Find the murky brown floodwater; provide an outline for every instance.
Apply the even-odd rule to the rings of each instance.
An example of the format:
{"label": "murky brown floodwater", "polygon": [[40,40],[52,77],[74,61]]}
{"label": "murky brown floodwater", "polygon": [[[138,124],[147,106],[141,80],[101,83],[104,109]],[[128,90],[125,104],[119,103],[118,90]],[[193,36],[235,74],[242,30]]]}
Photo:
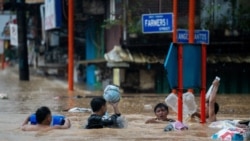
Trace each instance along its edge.
{"label": "murky brown floodwater", "polygon": [[[119,106],[120,106],[120,110],[128,122],[128,127],[124,129],[98,129],[90,130],[82,129],[83,126],[90,114],[91,113],[73,113],[65,112],[66,109],[77,107],[89,108],[89,102],[93,96],[100,95],[102,94],[99,92],[90,92],[78,88],[73,92],[68,92],[67,87],[67,83],[54,79],[49,79],[32,75],[29,82],[20,82],[19,79],[18,74],[13,73],[12,68],[11,70],[5,69],[7,70],[0,70],[0,93],[4,93],[8,94],[9,99],[6,100],[0,99],[0,141],[67,141],[92,140],[96,141],[105,140],[111,141],[122,140],[130,141],[155,140],[195,141],[210,140],[211,135],[220,129],[209,129],[207,124],[202,125],[196,121],[184,121],[190,129],[186,131],[182,131],[162,132],[167,123],[157,124],[145,124],[146,119],[154,116],[152,109],[149,109],[159,102],[164,102],[165,96],[168,94],[124,94]],[[68,116],[72,123],[72,128],[65,130],[58,130],[38,132],[22,132],[19,127],[27,115],[34,112],[39,107],[44,105],[50,107],[53,113],[59,113]],[[218,119],[250,119],[250,109],[249,105],[250,101],[250,95],[218,95],[217,101],[220,103],[220,111],[218,115]],[[176,118],[176,114],[171,111],[169,118]],[[82,96],[84,98],[74,98],[78,95]],[[107,110],[112,113],[111,106]],[[197,96],[196,100],[199,105],[199,99]]]}

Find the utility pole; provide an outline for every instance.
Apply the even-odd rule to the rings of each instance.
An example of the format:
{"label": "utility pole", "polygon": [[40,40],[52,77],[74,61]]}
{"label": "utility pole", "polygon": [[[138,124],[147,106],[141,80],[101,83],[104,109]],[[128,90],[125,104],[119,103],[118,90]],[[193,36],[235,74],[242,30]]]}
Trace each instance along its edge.
{"label": "utility pole", "polygon": [[74,70],[73,72],[74,66],[74,0],[69,0],[68,3],[68,30],[69,34],[68,35],[68,59],[69,57],[68,66],[68,86],[69,84],[68,89],[69,91],[73,91],[74,89],[73,76]]}
{"label": "utility pole", "polygon": [[29,81],[29,72],[28,59],[27,42],[27,36],[26,19],[26,9],[25,0],[18,0],[16,1],[17,7],[16,5],[17,11],[17,17],[18,35],[18,46],[19,70],[19,79],[22,80]]}

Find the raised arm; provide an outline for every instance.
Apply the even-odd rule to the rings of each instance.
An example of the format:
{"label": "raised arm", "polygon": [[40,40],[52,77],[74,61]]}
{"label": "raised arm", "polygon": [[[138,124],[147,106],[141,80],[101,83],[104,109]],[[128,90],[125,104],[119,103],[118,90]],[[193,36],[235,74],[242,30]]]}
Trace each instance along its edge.
{"label": "raised arm", "polygon": [[120,115],[119,107],[118,106],[119,102],[115,103],[110,103],[114,110],[114,113],[118,115]]}
{"label": "raised arm", "polygon": [[209,100],[209,107],[208,105],[209,111],[209,121],[211,122],[216,121],[215,106],[216,97],[219,85],[219,80],[215,79],[213,82],[213,88],[210,95]]}

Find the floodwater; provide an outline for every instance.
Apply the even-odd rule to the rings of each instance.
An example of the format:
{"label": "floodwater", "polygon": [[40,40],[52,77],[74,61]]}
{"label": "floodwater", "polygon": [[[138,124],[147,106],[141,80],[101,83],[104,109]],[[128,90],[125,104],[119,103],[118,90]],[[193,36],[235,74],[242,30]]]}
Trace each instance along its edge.
{"label": "floodwater", "polygon": [[[75,107],[90,108],[89,103],[92,97],[103,94],[100,92],[84,90],[78,86],[73,93],[67,90],[67,83],[53,78],[47,78],[35,75],[30,75],[30,82],[20,81],[17,71],[13,71],[13,68],[8,68],[4,70],[0,70],[0,94],[3,93],[7,94],[8,99],[0,99],[0,141],[81,141],[85,140],[98,141],[123,141],[142,141],[146,140],[151,141],[163,140],[186,141],[202,141],[211,140],[211,135],[220,129],[213,129],[208,127],[208,124],[200,124],[199,121],[188,121],[184,120],[184,122],[189,128],[189,130],[183,131],[178,131],[164,132],[163,130],[167,123],[153,124],[145,124],[145,121],[149,118],[154,117],[153,110],[154,105],[159,102],[163,102],[167,94],[122,94],[122,98],[119,106],[122,114],[128,122],[127,128],[121,129],[109,129],[111,128],[87,130],[82,128],[90,114],[91,113],[71,113],[66,111],[69,109]],[[66,116],[71,120],[72,126],[70,129],[62,130],[56,130],[32,132],[25,132],[20,130],[20,126],[25,118],[39,107],[44,105],[50,107],[53,114],[62,114]],[[229,119],[250,119],[250,94],[240,95],[234,94],[236,95],[218,95],[217,102],[220,102],[220,111],[218,114],[218,120]],[[177,118],[176,114],[171,111],[170,112],[169,118]],[[199,97],[196,95],[196,100],[199,105]],[[112,113],[111,107],[108,107],[108,112]]]}

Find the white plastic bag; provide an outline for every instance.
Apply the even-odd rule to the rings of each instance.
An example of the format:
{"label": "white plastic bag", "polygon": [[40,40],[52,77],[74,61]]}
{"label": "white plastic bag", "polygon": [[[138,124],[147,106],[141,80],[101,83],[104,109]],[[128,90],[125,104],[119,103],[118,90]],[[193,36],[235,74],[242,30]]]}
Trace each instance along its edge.
{"label": "white plastic bag", "polygon": [[[183,94],[183,114],[185,117],[192,114],[196,112],[197,108],[197,103],[196,105],[194,94],[191,92],[189,91]],[[165,100],[165,102],[173,111],[177,113],[178,111],[178,99],[177,94],[172,92],[172,93],[169,94]]]}
{"label": "white plastic bag", "polygon": [[[206,100],[208,100],[210,96],[211,92],[213,88],[213,83],[208,90],[206,94]],[[216,76],[215,79],[218,79],[216,80],[220,81],[220,77]]]}
{"label": "white plastic bag", "polygon": [[188,91],[189,92],[184,93],[183,96],[183,114],[186,115],[191,115],[197,111],[197,105],[195,101],[195,98],[193,93]]}
{"label": "white plastic bag", "polygon": [[172,92],[173,93],[171,93],[166,97],[165,102],[167,105],[168,106],[175,112],[177,113],[178,111],[178,101],[177,103],[178,98],[176,94]]}

